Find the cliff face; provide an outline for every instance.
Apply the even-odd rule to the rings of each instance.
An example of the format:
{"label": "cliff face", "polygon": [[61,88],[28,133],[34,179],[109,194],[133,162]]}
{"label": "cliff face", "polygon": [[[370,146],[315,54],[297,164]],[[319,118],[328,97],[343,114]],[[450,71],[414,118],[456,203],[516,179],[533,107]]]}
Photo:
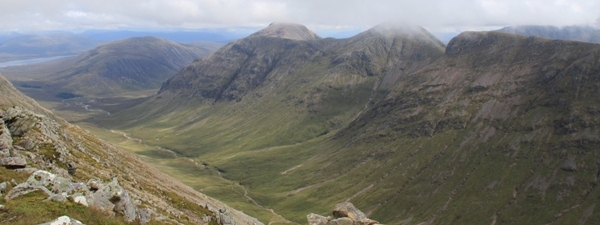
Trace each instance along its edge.
{"label": "cliff face", "polygon": [[[0,194],[4,197],[1,201],[0,222],[10,224],[36,224],[46,222],[65,214],[85,223],[99,223],[112,222],[118,224],[136,221],[142,224],[152,221],[169,224],[183,223],[200,224],[216,223],[227,224],[260,224],[256,220],[230,208],[219,202],[195,191],[143,163],[140,159],[124,152],[100,140],[81,128],[69,124],[41,107],[31,99],[18,92],[8,81],[0,76],[0,164],[2,172],[0,175]],[[117,220],[110,215],[118,215]]]}

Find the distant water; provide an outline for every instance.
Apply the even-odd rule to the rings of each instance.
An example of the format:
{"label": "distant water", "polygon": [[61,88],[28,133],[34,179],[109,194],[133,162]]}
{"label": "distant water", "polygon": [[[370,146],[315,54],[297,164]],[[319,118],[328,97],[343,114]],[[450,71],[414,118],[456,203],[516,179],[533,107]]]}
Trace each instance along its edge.
{"label": "distant water", "polygon": [[59,59],[64,58],[75,56],[76,55],[68,55],[66,56],[56,56],[52,57],[38,58],[25,60],[21,60],[4,62],[0,62],[0,68],[12,66],[17,66],[33,64],[50,61]]}

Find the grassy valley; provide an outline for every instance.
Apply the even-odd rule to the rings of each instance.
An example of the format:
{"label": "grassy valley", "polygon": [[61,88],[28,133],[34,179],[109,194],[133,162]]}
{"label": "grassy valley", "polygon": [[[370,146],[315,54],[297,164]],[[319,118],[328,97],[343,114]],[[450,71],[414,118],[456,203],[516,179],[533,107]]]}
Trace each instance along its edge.
{"label": "grassy valley", "polygon": [[325,214],[339,202],[350,201],[371,218],[387,224],[597,224],[600,218],[596,205],[599,195],[597,187],[600,157],[598,150],[598,100],[600,47],[594,44],[529,37],[493,32],[466,32],[453,39],[446,47],[422,28],[383,24],[349,39],[323,39],[301,26],[293,24],[273,24],[264,30],[225,46],[210,56],[186,66],[163,84],[157,94],[137,91],[135,95],[76,100],[91,107],[68,105],[70,101],[49,103],[50,107],[98,135],[133,153],[193,188],[214,197],[267,223],[305,223],[307,213]]}

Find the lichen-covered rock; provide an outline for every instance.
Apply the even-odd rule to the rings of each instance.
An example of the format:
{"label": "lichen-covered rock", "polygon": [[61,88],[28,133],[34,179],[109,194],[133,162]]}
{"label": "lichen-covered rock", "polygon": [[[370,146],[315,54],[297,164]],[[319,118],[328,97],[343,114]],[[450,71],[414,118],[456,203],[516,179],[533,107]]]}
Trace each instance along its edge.
{"label": "lichen-covered rock", "polygon": [[138,217],[139,219],[139,223],[142,225],[144,225],[151,221],[152,215],[152,211],[149,209],[143,208],[141,208],[137,210]]}
{"label": "lichen-covered rock", "polygon": [[7,150],[12,148],[12,144],[13,140],[12,140],[10,132],[7,127],[6,127],[3,119],[1,117],[0,119],[0,150]]}
{"label": "lichen-covered rock", "polygon": [[3,182],[1,183],[0,184],[0,196],[2,196],[6,191],[7,186],[7,182]]}
{"label": "lichen-covered rock", "polygon": [[355,220],[352,219],[347,217],[343,217],[335,219],[329,221],[327,224],[328,225],[353,225],[355,224]]}
{"label": "lichen-covered rock", "polygon": [[221,224],[222,225],[234,225],[236,224],[234,219],[232,217],[229,212],[226,208],[222,208],[224,209],[219,209],[217,217],[217,223]]}
{"label": "lichen-covered rock", "polygon": [[41,224],[38,225],[86,225],[81,222],[77,220],[71,218],[67,216],[62,216],[53,221]]}
{"label": "lichen-covered rock", "polygon": [[352,203],[348,202],[344,202],[335,206],[333,212],[334,218],[326,217],[315,214],[311,214],[307,215],[307,218],[309,225],[370,225],[379,224],[379,222],[370,219],[366,217],[364,213],[356,208]]}
{"label": "lichen-covered rock", "polygon": [[335,206],[333,213],[334,218],[338,218],[347,217],[356,220],[362,220],[367,219],[366,215],[355,207],[352,203],[348,202],[344,202]]}
{"label": "lichen-covered rock", "polygon": [[27,166],[27,163],[25,159],[21,157],[7,157],[5,158],[1,158],[0,161],[0,166],[11,169],[24,168]]}
{"label": "lichen-covered rock", "polygon": [[100,187],[93,193],[87,196],[88,202],[90,206],[106,211],[111,212],[118,214],[123,215],[126,221],[130,222],[136,219],[136,209],[131,198],[128,193],[124,188],[120,186],[116,177],[112,181]]}
{"label": "lichen-covered rock", "polygon": [[32,113],[25,109],[18,107],[13,107],[6,110],[2,116],[4,120],[6,125],[13,136],[21,136],[25,134],[29,130],[35,126],[41,116]]}
{"label": "lichen-covered rock", "polygon": [[308,215],[307,216],[308,224],[311,225],[324,225],[328,223],[330,219],[330,218],[325,217],[317,214],[312,213]]}

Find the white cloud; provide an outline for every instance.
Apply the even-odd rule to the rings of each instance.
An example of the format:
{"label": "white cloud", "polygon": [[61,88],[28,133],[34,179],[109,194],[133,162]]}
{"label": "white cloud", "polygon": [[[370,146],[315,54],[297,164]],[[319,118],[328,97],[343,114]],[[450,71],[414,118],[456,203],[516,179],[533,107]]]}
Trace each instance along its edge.
{"label": "white cloud", "polygon": [[0,2],[0,30],[76,29],[129,28],[189,28],[263,26],[275,21],[282,21],[302,23],[310,27],[329,28],[365,28],[387,21],[400,21],[440,29],[461,29],[461,27],[478,27],[534,24],[539,25],[552,25],[595,24],[600,16],[600,1],[594,0],[425,0],[418,1],[408,0],[231,0],[106,0],[102,1],[86,0],[21,0]]}

